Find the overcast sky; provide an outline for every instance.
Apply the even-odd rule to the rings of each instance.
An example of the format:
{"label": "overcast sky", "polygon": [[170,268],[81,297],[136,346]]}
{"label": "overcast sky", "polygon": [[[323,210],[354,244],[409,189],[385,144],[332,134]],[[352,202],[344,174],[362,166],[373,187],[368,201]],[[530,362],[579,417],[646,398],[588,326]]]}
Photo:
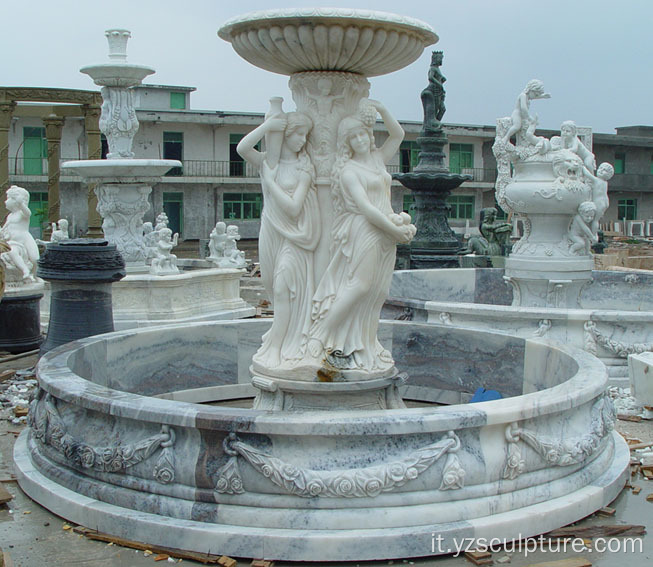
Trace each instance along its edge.
{"label": "overcast sky", "polygon": [[[327,0],[320,5],[389,11],[421,19],[433,27],[441,41],[425,51],[421,58],[403,70],[371,80],[371,97],[382,100],[398,119],[423,120],[419,94],[426,82],[431,49],[444,50],[443,74],[448,78],[445,123],[494,124],[497,117],[509,115],[518,94],[530,78],[541,78],[553,98],[532,103],[541,128],[558,128],[562,120],[571,119],[598,132],[612,133],[617,126],[641,124],[653,125],[653,0],[426,0],[422,1],[356,0]],[[270,96],[280,95],[291,101],[286,78],[257,68],[240,58],[228,43],[217,37],[217,29],[230,18],[254,10],[308,6],[316,3],[266,0],[110,0],[101,3],[76,0],[25,0],[8,2],[3,11],[1,84],[5,86],[33,86],[95,89],[91,79],[77,71],[82,66],[106,61],[108,50],[104,30],[113,27],[125,27],[133,32],[128,48],[129,62],[147,64],[158,71],[145,82],[197,87],[191,98],[193,109],[266,112]]]}

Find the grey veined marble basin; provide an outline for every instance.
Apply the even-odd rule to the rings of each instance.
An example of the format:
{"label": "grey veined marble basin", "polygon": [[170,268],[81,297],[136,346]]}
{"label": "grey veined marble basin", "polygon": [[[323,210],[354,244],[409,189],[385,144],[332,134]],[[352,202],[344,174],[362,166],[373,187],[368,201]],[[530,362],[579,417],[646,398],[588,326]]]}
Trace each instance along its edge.
{"label": "grey veined marble basin", "polygon": [[653,273],[610,271],[591,271],[592,279],[581,289],[577,308],[537,307],[524,307],[512,306],[512,290],[504,281],[504,269],[470,269],[396,271],[394,274],[389,298],[384,306],[382,317],[433,323],[462,328],[516,334],[525,338],[540,337],[553,339],[584,350],[598,357],[608,368],[611,382],[627,384],[628,377],[627,357],[631,354],[653,351]]}
{"label": "grey veined marble basin", "polygon": [[[33,499],[66,519],[123,537],[178,548],[248,557],[334,561],[424,556],[448,552],[462,537],[515,538],[538,534],[581,518],[612,501],[626,482],[629,453],[624,441],[612,431],[614,413],[605,392],[608,376],[604,365],[588,353],[548,341],[413,322],[382,322],[379,336],[409,379],[403,389],[404,399],[421,401],[421,407],[387,410],[270,412],[235,407],[233,400],[253,397],[248,367],[269,321],[253,320],[162,327],[112,333],[64,345],[43,357],[37,368],[41,389],[30,410],[30,426],[16,442],[15,457],[20,485]],[[500,390],[505,399],[479,403],[464,403],[479,385]],[[439,400],[452,405],[427,404]]]}

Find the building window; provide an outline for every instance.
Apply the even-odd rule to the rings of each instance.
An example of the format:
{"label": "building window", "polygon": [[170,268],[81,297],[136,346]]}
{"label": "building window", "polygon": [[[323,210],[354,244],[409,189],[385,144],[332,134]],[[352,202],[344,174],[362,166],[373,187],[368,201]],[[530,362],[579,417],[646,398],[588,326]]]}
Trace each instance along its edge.
{"label": "building window", "polygon": [[621,174],[625,173],[626,163],[625,154],[621,153],[615,153],[614,170],[614,174]]}
{"label": "building window", "polygon": [[248,220],[261,218],[262,202],[262,193],[225,193],[223,200],[223,216],[224,220]]}
{"label": "building window", "polygon": [[183,192],[163,192],[163,210],[168,217],[168,227],[172,230],[173,234],[178,233],[182,236],[183,230]]}
{"label": "building window", "polygon": [[411,219],[414,220],[414,204],[415,200],[413,194],[406,194],[403,198],[403,211],[411,215]]}
{"label": "building window", "polygon": [[47,157],[47,141],[44,127],[23,127],[23,173],[26,175],[43,175],[45,171],[44,165],[44,161]]}
{"label": "building window", "polygon": [[170,92],[170,109],[177,109],[181,110],[186,109],[186,93],[182,92]]}
{"label": "building window", "polygon": [[244,134],[230,134],[229,155],[229,175],[233,177],[234,176],[240,177],[245,175],[245,164],[243,158],[237,153],[236,148],[241,139],[243,138]]}
{"label": "building window", "polygon": [[418,162],[420,149],[416,142],[412,141],[406,141],[401,143],[400,150],[400,172],[405,173],[412,171]]}
{"label": "building window", "polygon": [[101,159],[106,159],[109,152],[108,142],[106,137],[105,134],[101,134],[100,138],[101,142]]}
{"label": "building window", "polygon": [[48,192],[30,191],[30,198],[28,206],[31,212],[29,228],[30,233],[36,238],[41,238],[43,225],[48,220]]}
{"label": "building window", "polygon": [[461,173],[463,169],[471,169],[474,167],[473,152],[473,144],[463,144],[451,143],[449,146],[449,170],[453,173]]}
{"label": "building window", "polygon": [[460,195],[454,195],[447,198],[446,202],[451,207],[448,218],[455,219],[474,219],[474,203],[475,199],[474,196]]}
{"label": "building window", "polygon": [[[182,161],[183,159],[183,133],[179,132],[163,132],[163,159],[170,159]],[[175,167],[165,174],[167,176],[180,176],[184,173],[181,167]]]}
{"label": "building window", "polygon": [[618,199],[618,219],[633,220],[637,220],[637,199]]}

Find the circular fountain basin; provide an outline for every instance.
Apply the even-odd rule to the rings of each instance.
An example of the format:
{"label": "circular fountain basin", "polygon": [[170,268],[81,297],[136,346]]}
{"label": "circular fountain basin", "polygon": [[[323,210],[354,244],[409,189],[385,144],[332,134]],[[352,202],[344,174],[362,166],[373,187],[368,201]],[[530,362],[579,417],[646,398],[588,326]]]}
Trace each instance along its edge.
{"label": "circular fountain basin", "polygon": [[541,337],[553,339],[596,355],[608,368],[611,381],[627,386],[627,355],[653,350],[653,298],[650,292],[653,281],[653,274],[612,271],[592,271],[592,279],[581,289],[578,308],[512,307],[512,289],[504,281],[504,269],[473,269],[395,271],[389,296],[381,316],[390,319],[399,318],[412,321],[433,323],[462,328],[513,334],[526,338]]}
{"label": "circular fountain basin", "polygon": [[425,47],[438,42],[438,37],[429,25],[419,20],[384,12],[336,8],[296,8],[253,12],[228,20],[217,33],[221,38],[232,43],[234,50],[243,58],[254,65],[269,71],[286,75],[307,71],[339,71],[355,73],[369,77],[394,72],[412,63],[419,58]]}
{"label": "circular fountain basin", "polygon": [[[410,378],[402,394],[420,406],[394,410],[375,410],[274,412],[247,409],[255,389],[250,385],[249,364],[270,321],[252,320],[123,331],[85,339],[55,349],[42,358],[37,369],[41,389],[30,409],[30,427],[18,438],[14,455],[21,488],[37,502],[71,521],[122,537],[171,547],[243,557],[336,561],[410,557],[452,552],[455,537],[527,537],[578,520],[613,500],[626,482],[630,451],[612,429],[614,413],[605,392],[606,368],[590,354],[550,342],[416,323],[382,322],[378,336]],[[464,404],[479,385],[501,391],[505,399]]]}
{"label": "circular fountain basin", "polygon": [[61,167],[64,171],[79,175],[85,182],[120,183],[140,183],[148,181],[156,182],[173,167],[181,167],[181,162],[177,160],[159,159],[107,159],[103,160],[83,160],[64,162]]}

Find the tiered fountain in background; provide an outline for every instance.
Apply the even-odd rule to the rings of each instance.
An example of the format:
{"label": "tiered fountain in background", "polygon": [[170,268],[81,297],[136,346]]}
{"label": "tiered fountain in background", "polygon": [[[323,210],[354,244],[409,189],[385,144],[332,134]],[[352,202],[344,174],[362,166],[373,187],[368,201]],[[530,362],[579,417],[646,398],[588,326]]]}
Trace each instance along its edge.
{"label": "tiered fountain in background", "polygon": [[[366,100],[367,78],[411,64],[438,37],[422,22],[385,13],[335,9],[260,11],[228,22],[219,32],[250,62],[288,75],[299,113],[272,112],[264,124],[243,138],[238,148],[248,159],[261,161],[262,189],[267,193],[261,244],[263,273],[276,300],[275,319],[175,325],[107,334],[64,345],[42,357],[38,370],[40,390],[30,409],[30,428],[17,439],[14,456],[21,489],[55,513],[98,530],[154,544],[245,557],[313,561],[367,560],[449,553],[461,538],[523,538],[578,520],[613,500],[628,478],[629,450],[612,428],[615,414],[605,392],[606,368],[590,354],[542,340],[400,321],[378,323],[378,314],[389,285],[397,241],[409,242],[414,228],[390,210],[390,178],[380,161],[399,145],[403,133],[381,103]],[[505,399],[466,405],[467,394],[482,386],[500,390]],[[376,151],[369,134],[378,110],[388,127],[389,139]],[[296,284],[290,309],[284,301],[287,285],[315,281],[315,293],[304,298]],[[260,137],[268,137],[265,155],[254,149]],[[416,401],[419,407],[406,408],[401,397]]]}
{"label": "tiered fountain in background", "polygon": [[530,101],[548,97],[540,81],[533,79],[519,96],[513,116],[497,120],[497,135],[494,148],[498,164],[496,198],[501,207],[524,220],[525,234],[515,245],[503,269],[471,269],[444,271],[396,272],[384,316],[438,323],[470,329],[493,330],[526,337],[552,338],[596,354],[607,365],[613,380],[624,382],[627,372],[627,355],[653,350],[653,300],[650,292],[653,274],[595,271],[590,248],[595,241],[599,221],[608,206],[607,185],[613,169],[608,163],[596,166],[591,149],[591,137],[581,141],[572,122],[563,122],[560,135],[550,140],[535,136],[536,121],[529,112]]}
{"label": "tiered fountain in background", "polygon": [[[206,269],[164,276],[149,275],[150,269],[146,264],[146,247],[143,236],[143,215],[151,208],[148,199],[153,186],[170,168],[181,166],[180,161],[160,159],[136,159],[132,150],[133,139],[139,127],[133,102],[133,87],[141,84],[143,78],[155,72],[152,68],[127,62],[126,46],[131,32],[123,29],[112,29],[105,32],[109,45],[109,62],[83,67],[81,72],[89,75],[101,89],[103,100],[100,128],[107,138],[109,150],[106,160],[84,160],[63,163],[62,168],[78,175],[86,182],[97,184],[95,189],[98,199],[98,211],[103,219],[102,228],[108,241],[116,245],[126,264],[128,276],[113,286],[113,309],[116,330],[172,322],[226,319],[252,316],[255,310],[240,298],[239,283],[242,270],[230,269]],[[47,321],[47,311],[42,316]]]}
{"label": "tiered fountain in background", "polygon": [[446,201],[452,191],[465,181],[473,179],[470,175],[451,173],[445,165],[444,147],[448,141],[441,122],[445,112],[445,93],[443,85],[445,78],[440,72],[443,56],[441,50],[432,53],[432,60],[428,75],[429,84],[421,93],[424,115],[423,127],[417,140],[420,150],[418,163],[412,172],[393,174],[393,178],[412,191],[414,198],[414,221],[418,229],[416,237],[406,249],[407,265],[402,266],[401,257],[397,267],[416,269],[458,268],[460,264],[458,256],[462,246],[448,222],[448,215],[450,208]]}

